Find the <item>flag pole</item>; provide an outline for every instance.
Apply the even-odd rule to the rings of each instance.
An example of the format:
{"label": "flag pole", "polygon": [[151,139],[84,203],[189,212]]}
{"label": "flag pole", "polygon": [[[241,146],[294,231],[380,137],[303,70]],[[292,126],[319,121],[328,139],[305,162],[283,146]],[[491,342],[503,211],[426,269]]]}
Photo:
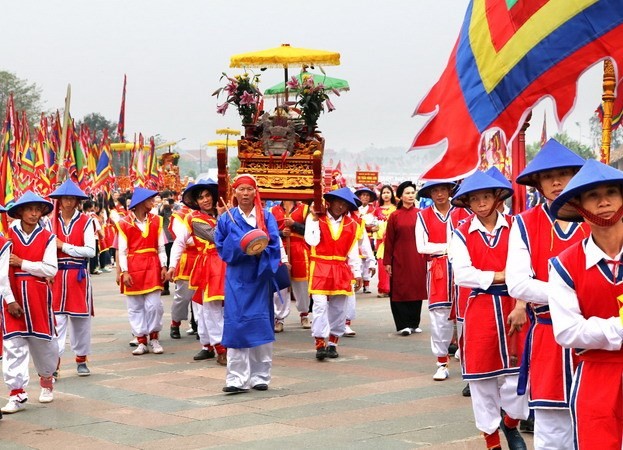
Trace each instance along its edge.
{"label": "flag pole", "polygon": [[616,79],[614,68],[612,61],[607,58],[604,63],[602,102],[603,113],[602,128],[601,161],[606,164],[609,164],[610,160],[611,132],[613,107],[615,98]]}
{"label": "flag pole", "polygon": [[[71,86],[68,83],[65,101],[65,106],[63,118],[63,122],[61,136],[61,143],[58,158],[57,156],[58,166],[58,170],[57,183],[60,184],[66,180],[68,173],[65,164],[65,156],[67,149],[67,139],[70,117]],[[56,200],[53,200],[54,205],[52,213],[52,219],[51,224],[52,232],[56,235],[58,223],[58,209]]]}

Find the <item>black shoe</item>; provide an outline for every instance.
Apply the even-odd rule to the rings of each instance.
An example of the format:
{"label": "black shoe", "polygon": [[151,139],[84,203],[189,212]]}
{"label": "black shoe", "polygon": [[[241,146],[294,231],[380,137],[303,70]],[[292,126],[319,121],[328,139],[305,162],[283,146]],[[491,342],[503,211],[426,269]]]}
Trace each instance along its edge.
{"label": "black shoe", "polygon": [[316,359],[320,360],[321,361],[325,359],[327,355],[327,351],[326,347],[321,347],[316,350]]}
{"label": "black shoe", "polygon": [[364,287],[362,291],[363,294],[368,294],[372,292],[366,287]]}
{"label": "black shoe", "polygon": [[247,392],[249,391],[246,389],[241,388],[233,386],[226,386],[224,387],[223,387],[222,391],[226,393],[235,394]]}
{"label": "black shoe", "polygon": [[268,385],[264,383],[260,383],[252,387],[252,389],[260,391],[264,391],[268,390]]}
{"label": "black shoe", "polygon": [[467,397],[471,397],[471,392],[469,383],[463,388],[462,392],[462,396]]}
{"label": "black shoe", "polygon": [[326,356],[329,358],[338,358],[339,356],[338,352],[337,351],[337,347],[333,345],[329,345],[326,352]]}
{"label": "black shoe", "polygon": [[195,360],[202,360],[211,359],[215,357],[215,352],[214,350],[202,349],[201,351],[196,354],[193,358]]}
{"label": "black shoe", "polygon": [[181,335],[180,333],[179,326],[171,326],[170,329],[170,337],[173,339],[181,339]]}
{"label": "black shoe", "polygon": [[448,348],[448,355],[454,355],[458,350],[458,345],[454,344],[456,343],[451,343]]}
{"label": "black shoe", "polygon": [[527,450],[527,447],[523,438],[517,428],[507,428],[503,419],[500,424],[500,428],[503,432],[505,436],[510,450]]}
{"label": "black shoe", "polygon": [[527,420],[522,420],[521,419],[519,428],[521,432],[528,433],[534,433],[534,419],[531,415]]}

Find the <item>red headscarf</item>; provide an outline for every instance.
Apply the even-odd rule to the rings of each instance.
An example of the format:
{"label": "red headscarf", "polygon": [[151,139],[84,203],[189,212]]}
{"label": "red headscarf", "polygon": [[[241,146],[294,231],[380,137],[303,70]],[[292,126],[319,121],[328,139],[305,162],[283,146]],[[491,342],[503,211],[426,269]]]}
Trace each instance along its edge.
{"label": "red headscarf", "polygon": [[[246,184],[251,186],[256,190],[255,196],[254,205],[256,212],[256,217],[257,227],[263,231],[268,234],[265,222],[261,200],[260,194],[257,186],[257,182],[253,176],[247,174],[243,174],[236,177],[233,182],[232,187],[235,189],[241,185]],[[232,202],[233,206],[238,206],[238,202],[236,197],[234,195]]]}

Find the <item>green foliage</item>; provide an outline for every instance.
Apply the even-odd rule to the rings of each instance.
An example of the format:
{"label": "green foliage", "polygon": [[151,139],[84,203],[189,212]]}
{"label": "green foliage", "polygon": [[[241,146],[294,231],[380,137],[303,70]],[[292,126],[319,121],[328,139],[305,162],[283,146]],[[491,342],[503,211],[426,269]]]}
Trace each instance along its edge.
{"label": "green foliage", "polygon": [[229,161],[228,165],[230,177],[233,178],[235,177],[240,166],[240,161],[238,157],[234,156],[229,159]]}
{"label": "green foliage", "polygon": [[[552,138],[564,145],[576,153],[584,159],[593,158],[597,156],[590,146],[582,144],[578,141],[573,139],[565,132],[553,135]],[[526,158],[527,162],[531,161],[541,148],[540,142],[535,142],[526,146]]]}
{"label": "green foliage", "polygon": [[102,115],[98,113],[90,113],[85,116],[82,120],[78,122],[78,125],[84,124],[88,126],[89,130],[96,133],[96,139],[101,140],[103,136],[103,130],[108,128],[108,135],[112,143],[117,140],[117,123],[108,120]]}
{"label": "green foliage", "polygon": [[[598,117],[595,113],[589,120],[590,132],[591,140],[595,148],[600,148],[602,140],[602,124]],[[619,127],[611,133],[611,149],[613,150],[623,145],[623,127]]]}
{"label": "green foliage", "polygon": [[26,80],[20,78],[13,73],[0,70],[0,114],[5,113],[10,93],[13,93],[15,107],[16,113],[19,113],[21,118],[21,111],[25,111],[29,123],[31,127],[39,123],[41,115],[43,111],[43,103],[41,97],[42,90],[34,83],[30,83]]}

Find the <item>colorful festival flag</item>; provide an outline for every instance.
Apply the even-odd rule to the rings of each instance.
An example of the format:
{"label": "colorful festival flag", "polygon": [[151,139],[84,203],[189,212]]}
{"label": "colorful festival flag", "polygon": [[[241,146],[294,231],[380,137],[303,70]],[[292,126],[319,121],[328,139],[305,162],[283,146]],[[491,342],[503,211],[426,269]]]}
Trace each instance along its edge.
{"label": "colorful festival flag", "polygon": [[499,129],[509,143],[516,136],[533,106],[546,96],[551,97],[556,105],[557,119],[560,123],[570,112],[575,102],[577,81],[583,72],[601,60],[610,57],[623,68],[623,8],[620,0],[472,0],[469,4],[462,28],[445,70],[438,81],[417,107],[413,115],[429,116],[428,121],[414,138],[411,149],[438,148],[443,145],[446,149],[442,157],[423,174],[424,179],[456,179],[466,176],[478,166],[480,137],[488,129]]}
{"label": "colorful festival flag", "polygon": [[125,107],[126,91],[127,77],[124,73],[124,79],[122,95],[122,99],[120,112],[118,124],[117,128],[117,132],[119,136],[119,142],[124,142],[124,137],[125,115]]}

